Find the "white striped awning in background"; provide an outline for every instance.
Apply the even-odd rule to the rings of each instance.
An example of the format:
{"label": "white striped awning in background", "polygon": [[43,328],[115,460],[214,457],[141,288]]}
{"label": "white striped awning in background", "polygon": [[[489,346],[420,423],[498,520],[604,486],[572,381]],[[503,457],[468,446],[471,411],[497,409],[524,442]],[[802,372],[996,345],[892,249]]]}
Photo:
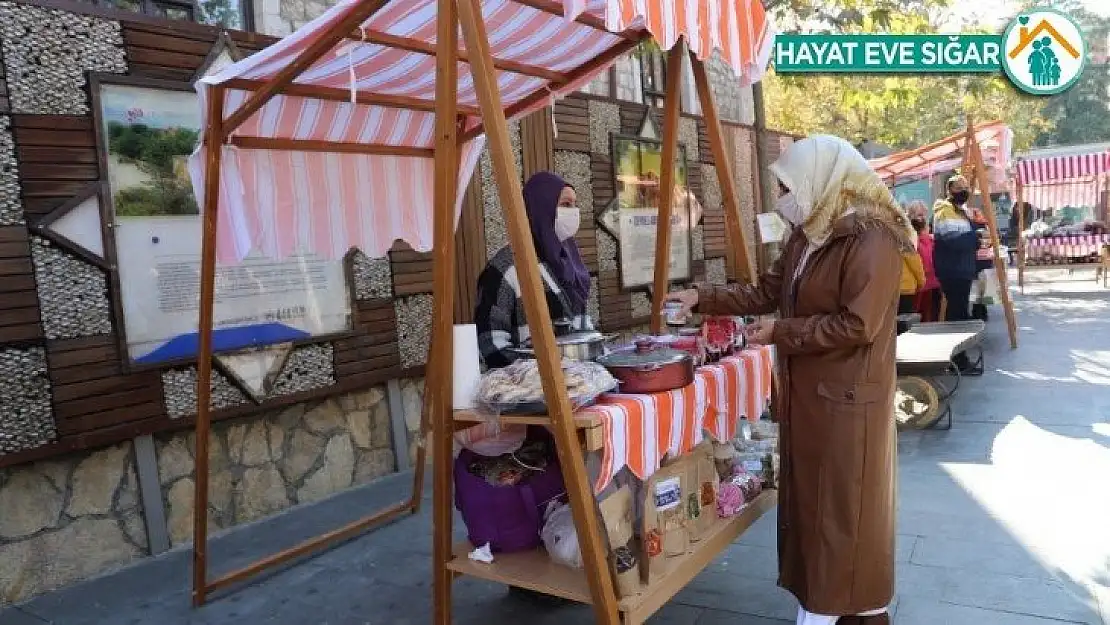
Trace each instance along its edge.
{"label": "white striped awning in background", "polygon": [[[967,132],[961,132],[918,149],[906,151],[868,161],[877,174],[889,183],[893,183],[931,177],[935,174],[955,169],[964,162]],[[975,125],[974,134],[987,168],[991,170],[1006,170],[1010,161],[1013,138],[1013,131],[1001,121]]]}
{"label": "white striped awning in background", "polygon": [[[218,256],[222,263],[235,263],[253,251],[275,259],[306,251],[337,259],[353,246],[373,257],[384,255],[398,238],[422,252],[432,248],[432,154],[367,155],[338,150],[260,149],[250,138],[365,144],[429,150],[434,145],[436,0],[391,0],[307,69],[293,83],[234,130],[222,156]],[[511,118],[519,118],[583,86],[608,66],[595,60],[627,46],[647,30],[667,49],[684,35],[694,53],[704,60],[717,49],[742,83],[761,79],[769,58],[774,32],[759,0],[482,0],[481,5],[504,107]],[[202,119],[207,115],[207,95],[212,85],[226,88],[225,120],[262,85],[370,0],[344,0],[287,38],[197,83]],[[465,130],[475,135],[464,147],[458,194],[472,175],[483,144],[475,85],[468,62],[459,63],[458,110],[467,116]],[[204,145],[190,158],[190,171],[197,197],[202,197]]]}
{"label": "white striped awning in background", "polygon": [[1085,178],[1075,178],[1052,183],[1031,184],[1023,186],[1021,192],[1021,199],[1037,209],[1058,209],[1066,207],[1098,207],[1101,186],[1099,177],[1089,176]]}
{"label": "white striped awning in background", "polygon": [[1017,166],[1018,179],[1021,184],[1026,185],[1045,183],[1058,183],[1070,181],[1080,181],[1110,173],[1110,151],[1105,152],[1018,160]]}

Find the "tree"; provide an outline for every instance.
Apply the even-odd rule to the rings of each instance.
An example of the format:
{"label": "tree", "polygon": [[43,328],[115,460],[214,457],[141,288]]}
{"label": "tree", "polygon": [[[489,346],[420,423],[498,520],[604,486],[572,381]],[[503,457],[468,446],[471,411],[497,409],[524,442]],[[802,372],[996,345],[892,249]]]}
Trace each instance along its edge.
{"label": "tree", "polygon": [[[1040,135],[1051,130],[1053,123],[1042,115],[1043,99],[1021,94],[1003,77],[987,75],[947,76],[917,75],[799,75],[772,77],[764,83],[768,123],[773,127],[801,134],[819,132],[839,135],[853,142],[870,140],[898,149],[912,148],[958,132],[966,125],[968,115],[979,121],[998,119],[1007,122],[1015,132],[1015,149],[1026,149]],[[821,17],[829,29],[841,32],[935,33],[939,31],[937,11],[945,6],[944,1],[905,3],[913,8],[906,10],[871,0],[838,0],[833,6],[839,5],[852,16],[852,20],[833,22]]]}
{"label": "tree", "polygon": [[[1110,141],[1110,63],[1095,64],[1089,61],[1087,67],[1074,86],[1061,94],[1044,98],[1043,115],[1054,122],[1055,128],[1038,134],[1035,145],[1042,146],[1058,144],[1063,145]],[[1090,43],[1097,37],[1102,37],[1104,41],[1110,33],[1110,19],[1091,13],[1072,0],[1065,0],[1054,4],[1077,20]],[[1026,0],[1023,10],[1040,5]]]}

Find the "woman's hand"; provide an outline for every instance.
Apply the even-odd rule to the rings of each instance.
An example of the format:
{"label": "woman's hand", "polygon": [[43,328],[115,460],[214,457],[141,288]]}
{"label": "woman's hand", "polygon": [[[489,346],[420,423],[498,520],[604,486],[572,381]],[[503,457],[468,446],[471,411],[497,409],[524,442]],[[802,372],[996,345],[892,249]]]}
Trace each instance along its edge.
{"label": "woman's hand", "polygon": [[678,302],[682,307],[678,315],[680,317],[685,317],[691,314],[693,310],[697,305],[699,300],[699,293],[697,289],[686,289],[686,290],[669,293],[666,297],[664,301],[673,302]]}
{"label": "woman's hand", "polygon": [[744,331],[747,342],[751,344],[764,345],[770,345],[773,341],[773,336],[775,321],[759,321],[745,326]]}

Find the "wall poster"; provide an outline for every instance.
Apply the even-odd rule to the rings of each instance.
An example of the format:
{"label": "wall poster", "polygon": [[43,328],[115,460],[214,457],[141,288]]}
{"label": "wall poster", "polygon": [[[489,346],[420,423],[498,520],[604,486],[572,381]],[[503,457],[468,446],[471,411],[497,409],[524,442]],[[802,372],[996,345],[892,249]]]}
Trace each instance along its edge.
{"label": "wall poster", "polygon": [[[661,143],[650,137],[616,137],[613,141],[613,155],[616,195],[614,202],[599,215],[599,223],[617,239],[619,248],[618,257],[622,287],[627,289],[649,286],[654,283],[654,263],[662,164]],[[691,232],[700,219],[701,208],[688,187],[688,176],[684,145],[680,146],[674,166],[676,191],[671,223],[671,241],[669,273],[669,281],[686,281],[692,278]]]}
{"label": "wall poster", "polygon": [[[176,85],[141,83],[121,78],[104,78],[93,81],[102,165],[108,176],[123,322],[130,361],[150,365],[195,357],[198,345],[199,281],[202,223],[185,162],[201,134],[197,95]],[[350,330],[351,310],[342,262],[305,254],[278,261],[251,254],[239,266],[218,266],[216,276],[214,351],[223,352],[306,339]]]}

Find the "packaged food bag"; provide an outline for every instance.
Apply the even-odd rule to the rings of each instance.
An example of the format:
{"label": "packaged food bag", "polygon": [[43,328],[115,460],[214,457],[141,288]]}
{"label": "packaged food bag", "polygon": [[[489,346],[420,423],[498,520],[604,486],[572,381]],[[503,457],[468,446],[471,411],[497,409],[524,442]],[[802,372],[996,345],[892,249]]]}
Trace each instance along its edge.
{"label": "packaged food bag", "polygon": [[686,526],[686,515],[684,474],[685,470],[681,464],[673,464],[660,468],[647,482],[645,490],[642,532],[643,555],[641,559],[641,579],[647,585],[663,578],[671,568],[672,562],[686,553],[688,546],[688,538]]}
{"label": "packaged food bag", "polygon": [[691,477],[693,486],[687,496],[688,533],[690,542],[699,542],[710,532],[719,518],[716,503],[720,482],[714,458],[714,449],[711,441],[706,440],[693,449],[687,456],[688,473]]}
{"label": "packaged food bag", "polygon": [[600,512],[608,537],[611,550],[610,556],[616,575],[618,593],[620,597],[632,596],[640,592],[639,550],[634,537],[634,522],[633,497],[631,488],[623,486],[599,503]]}

